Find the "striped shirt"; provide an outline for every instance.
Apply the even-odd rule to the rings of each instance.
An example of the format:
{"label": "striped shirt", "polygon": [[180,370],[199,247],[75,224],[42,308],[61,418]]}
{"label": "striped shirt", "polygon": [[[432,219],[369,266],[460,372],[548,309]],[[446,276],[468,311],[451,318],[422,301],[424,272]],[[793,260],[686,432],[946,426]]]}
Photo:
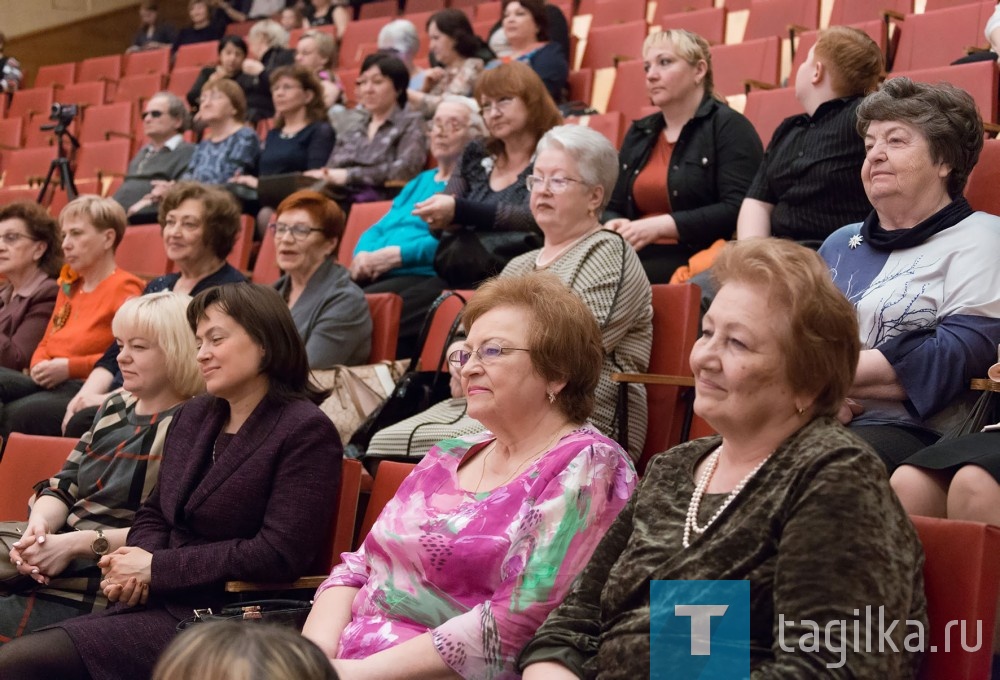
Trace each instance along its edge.
{"label": "striped shirt", "polygon": [[771,217],[771,235],[792,240],[822,240],[842,226],[863,220],[872,209],[861,181],[861,167],[865,157],[864,143],[856,129],[857,109],[862,97],[848,97],[823,102],[812,116],[804,113],[786,118],[775,131],[746,197],[774,205]]}
{"label": "striped shirt", "polygon": [[54,496],[70,507],[66,525],[77,529],[116,528],[130,528],[136,511],[156,485],[167,427],[180,404],[162,412],[146,416],[135,414],[136,398],[125,391],[110,396],[100,409],[90,430],[77,443],[60,472],[50,479],[38,483],[35,487],[37,496]]}

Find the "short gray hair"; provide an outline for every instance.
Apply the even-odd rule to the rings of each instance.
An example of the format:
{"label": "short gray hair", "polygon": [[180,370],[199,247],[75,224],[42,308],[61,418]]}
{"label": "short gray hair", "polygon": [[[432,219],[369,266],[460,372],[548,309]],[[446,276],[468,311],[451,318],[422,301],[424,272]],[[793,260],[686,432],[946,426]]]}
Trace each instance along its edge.
{"label": "short gray hair", "polygon": [[388,23],[380,30],[377,40],[378,49],[392,49],[398,52],[400,58],[408,63],[412,61],[420,46],[420,40],[416,27],[411,21],[404,19],[397,19]]}
{"label": "short gray hair", "polygon": [[561,125],[552,128],[544,134],[537,144],[536,153],[555,148],[563,150],[573,158],[583,181],[589,185],[603,187],[604,193],[601,209],[605,207],[609,201],[618,177],[619,169],[619,159],[618,154],[611,142],[602,134],[590,128],[579,125]]}
{"label": "short gray hair", "polygon": [[159,91],[149,99],[162,98],[166,100],[168,105],[167,110],[168,115],[181,121],[181,132],[185,131],[189,126],[189,111],[184,101],[179,97],[173,93],[168,91]]}
{"label": "short gray hair", "polygon": [[267,19],[256,22],[249,31],[249,38],[261,39],[271,47],[287,47],[289,43],[289,34],[279,23],[271,19]]}
{"label": "short gray hair", "polygon": [[455,94],[444,94],[438,104],[451,103],[466,107],[469,111],[469,130],[474,133],[473,138],[486,136],[487,134],[485,123],[481,115],[479,104],[473,98]]}

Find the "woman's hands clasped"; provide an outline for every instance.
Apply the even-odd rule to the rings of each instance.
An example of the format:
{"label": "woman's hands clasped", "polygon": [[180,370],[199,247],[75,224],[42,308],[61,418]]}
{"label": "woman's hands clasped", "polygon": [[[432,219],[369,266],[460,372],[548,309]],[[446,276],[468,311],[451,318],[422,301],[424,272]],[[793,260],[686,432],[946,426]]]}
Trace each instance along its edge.
{"label": "woman's hands clasped", "polygon": [[152,554],[140,548],[126,546],[102,557],[98,563],[104,577],[100,585],[109,602],[119,602],[129,607],[147,603],[151,577],[151,568]]}

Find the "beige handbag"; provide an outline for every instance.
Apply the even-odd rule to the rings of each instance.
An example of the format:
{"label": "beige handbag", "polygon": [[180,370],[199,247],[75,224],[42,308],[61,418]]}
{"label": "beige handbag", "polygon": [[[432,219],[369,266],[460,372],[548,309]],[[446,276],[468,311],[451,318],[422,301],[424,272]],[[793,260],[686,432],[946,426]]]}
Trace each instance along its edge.
{"label": "beige handbag", "polygon": [[406,370],[409,360],[393,361],[385,361],[375,364],[348,367],[341,365],[336,366],[331,369],[312,372],[313,381],[322,388],[331,389],[331,394],[319,407],[329,416],[345,444],[360,425],[392,392],[397,381]]}

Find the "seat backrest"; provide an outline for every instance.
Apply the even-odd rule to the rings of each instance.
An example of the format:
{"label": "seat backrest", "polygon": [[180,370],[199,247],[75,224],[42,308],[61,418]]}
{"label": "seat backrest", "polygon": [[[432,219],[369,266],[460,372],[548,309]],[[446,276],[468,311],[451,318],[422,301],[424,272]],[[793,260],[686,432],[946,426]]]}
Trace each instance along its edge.
{"label": "seat backrest", "polygon": [[23,145],[24,131],[24,121],[21,117],[6,119],[0,119],[0,150],[7,146],[7,150],[14,150],[19,148]]}
{"label": "seat backrest", "polygon": [[175,68],[170,73],[167,90],[186,101],[187,94],[197,79],[202,67],[193,66],[195,67]]}
{"label": "seat backrest", "polygon": [[976,103],[984,122],[996,123],[998,114],[998,66],[995,60],[952,65],[933,68],[904,71],[894,71],[889,77],[905,76],[915,81],[932,84],[946,82],[964,90],[972,96]]}
{"label": "seat backrest", "polygon": [[41,181],[47,174],[51,161],[56,158],[57,151],[54,145],[34,148],[28,148],[12,151],[6,154],[4,187],[8,188],[28,184],[29,179]]}
{"label": "seat backrest", "polygon": [[335,517],[331,542],[322,556],[321,566],[327,574],[340,562],[340,554],[351,551],[356,523],[362,475],[362,466],[359,460],[344,458],[342,463],[338,509]]}
{"label": "seat backrest", "polygon": [[12,433],[6,443],[0,463],[0,489],[4,489],[0,496],[0,516],[6,520],[25,520],[28,516],[28,500],[36,483],[52,476],[60,470],[78,440],[72,438],[41,436]]}
{"label": "seat backrest", "polygon": [[113,100],[117,102],[134,102],[140,107],[154,95],[163,89],[166,73],[147,73],[143,74],[126,76],[120,79]]}
{"label": "seat backrest", "polygon": [[77,82],[83,82],[99,80],[116,81],[121,77],[123,60],[122,55],[108,55],[110,56],[96,57],[83,60],[79,65],[77,73]]}
{"label": "seat backrest", "polygon": [[109,141],[89,142],[81,146],[77,154],[76,178],[88,179],[111,174],[124,174],[127,170],[130,154],[130,144],[128,139],[114,139]]}
{"label": "seat backrest", "polygon": [[913,0],[834,0],[828,25],[851,25],[874,20],[882,21],[881,12],[886,9],[904,15],[912,13],[913,9]]}
{"label": "seat backrest", "polygon": [[361,5],[358,16],[359,20],[364,20],[378,18],[384,18],[388,20],[394,17],[398,11],[398,3],[394,0],[380,0],[375,2],[369,2]]}
{"label": "seat backrest", "polygon": [[[815,44],[818,38],[818,30],[801,32],[798,36],[798,42],[791,64],[789,83],[792,86],[799,67],[807,59],[809,51]],[[861,30],[874,40],[885,56],[886,50],[886,41],[885,24],[880,20],[876,19],[853,24],[851,27]]]}
{"label": "seat backrest", "polygon": [[203,42],[181,45],[176,52],[173,67],[174,70],[198,67],[199,69],[206,66],[214,65],[218,60],[218,43],[214,41]]}
{"label": "seat backrest", "polygon": [[126,101],[98,106],[89,107],[83,113],[79,138],[81,145],[89,142],[104,141],[116,137],[127,138],[131,136],[132,105]]}
{"label": "seat backrest", "polygon": [[[619,111],[609,111],[608,113],[577,117],[571,117],[565,120],[566,124],[579,124],[595,130],[599,132],[612,142],[616,149],[620,148],[626,130],[625,115]],[[645,92],[645,86],[642,91]]]}
{"label": "seat backrest", "polygon": [[[691,284],[656,284],[652,286],[653,328],[652,348],[649,366],[649,373],[679,376],[691,376],[689,357],[698,333],[700,304],[700,288]],[[642,473],[651,457],[680,443],[683,420],[686,407],[682,394],[684,388],[662,385],[646,385],[649,420],[643,450],[636,468]]]}
{"label": "seat backrest", "polygon": [[789,36],[789,25],[796,25],[810,31],[819,28],[819,0],[752,0],[743,40],[751,40],[771,36],[776,36],[784,38]]}
{"label": "seat backrest", "polygon": [[475,8],[473,18],[475,22],[488,22],[495,23],[501,21],[502,15],[502,2],[495,2],[491,1],[478,3]]}
{"label": "seat backrest", "polygon": [[803,113],[803,109],[796,97],[794,87],[789,87],[772,90],[753,90],[747,95],[743,115],[752,123],[766,149],[774,132],[780,123],[787,117]]}
{"label": "seat backrest", "polygon": [[[1000,574],[1000,528],[972,522],[910,516],[924,548],[925,560],[923,572],[930,632],[925,644],[934,652],[924,655],[924,677],[931,679],[968,680],[989,678],[992,658],[992,640],[996,622],[996,607]],[[975,651],[965,651],[976,644],[978,620],[982,622],[981,643]]]}
{"label": "seat backrest", "polygon": [[378,33],[385,24],[387,20],[380,18],[355,21],[350,22],[344,32],[339,51],[339,64],[341,68],[357,68],[361,62],[360,49],[362,45],[377,43]]}
{"label": "seat backrest", "polygon": [[781,39],[775,36],[729,45],[716,45],[711,47],[715,87],[716,91],[725,96],[744,94],[744,81],[748,79],[758,80],[767,83],[777,85],[779,77]]}
{"label": "seat backrest", "polygon": [[353,204],[346,222],[345,229],[338,251],[337,259],[343,266],[348,267],[353,259],[353,252],[362,234],[372,225],[384,216],[392,205],[392,201],[375,201],[377,202],[357,203]]}
{"label": "seat backrest", "polygon": [[657,11],[661,14],[673,14],[677,13],[695,11],[711,8],[715,6],[715,0],[659,0],[657,7]]}
{"label": "seat backrest", "polygon": [[580,101],[590,106],[593,96],[594,73],[592,69],[586,68],[581,68],[570,73],[568,77],[567,83],[570,101]]}
{"label": "seat backrest", "polygon": [[427,12],[435,12],[446,8],[446,0],[406,0],[403,13],[403,16],[408,18],[410,15]]}
{"label": "seat backrest", "polygon": [[130,76],[154,73],[159,74],[167,74],[170,70],[170,47],[165,47],[159,49],[134,52],[126,55],[124,66],[124,76]]}
{"label": "seat backrest", "polygon": [[40,87],[65,86],[74,83],[76,78],[77,65],[75,61],[65,63],[48,65],[39,67],[33,85],[36,88]]}
{"label": "seat backrest", "polygon": [[68,85],[58,92],[58,99],[60,103],[69,104],[77,104],[78,106],[89,107],[103,105],[106,101],[107,83],[100,81],[90,81],[92,82],[79,83]]}
{"label": "seat backrest", "polygon": [[594,26],[590,28],[580,67],[596,69],[615,66],[616,62],[632,59],[642,60],[641,48],[649,29],[644,20],[606,26]]}
{"label": "seat backrest", "polygon": [[[615,79],[608,101],[607,112],[617,111],[622,113],[627,121],[635,120],[641,117],[641,108],[651,104],[647,88],[644,65],[642,61],[627,61],[619,64],[616,70]],[[620,139],[615,145],[619,147]]]}
{"label": "seat backrest", "polygon": [[965,48],[984,44],[983,27],[995,8],[995,3],[991,1],[965,5],[917,14],[906,15],[893,63],[893,71],[901,71],[946,66],[964,53]]}
{"label": "seat backrest", "polygon": [[646,21],[646,2],[642,0],[597,0],[593,7],[592,20],[591,26],[607,26],[634,21]]}
{"label": "seat backrest", "polygon": [[282,274],[276,263],[276,251],[273,234],[269,229],[261,241],[252,272],[251,278],[254,283],[270,285],[278,281]]}
{"label": "seat backrest", "polygon": [[990,213],[995,215],[1000,214],[1000,192],[996,191],[1000,183],[1000,139],[986,139],[978,161],[969,178],[965,191],[965,195],[973,209]]}
{"label": "seat backrest", "polygon": [[399,295],[389,292],[383,293],[365,293],[372,322],[371,346],[368,363],[375,363],[386,360],[390,361],[395,359],[403,301]]}
{"label": "seat backrest", "polygon": [[127,228],[121,242],[116,250],[115,259],[119,267],[138,276],[151,279],[165,274],[170,271],[171,263],[167,256],[163,242],[160,224],[148,224],[146,225],[132,225]]}
{"label": "seat backrest", "polygon": [[[447,365],[439,365],[446,343],[455,320],[464,311],[464,304],[458,296],[450,296],[441,303],[435,311],[431,323],[419,360],[419,370],[426,371],[438,370],[447,371]],[[470,300],[475,291],[458,291],[466,301]]]}
{"label": "seat backrest", "polygon": [[926,12],[949,8],[963,5],[974,4],[980,0],[925,0],[925,4],[924,11]]}
{"label": "seat backrest", "polygon": [[658,21],[662,29],[684,29],[702,36],[711,44],[721,44],[725,42],[727,18],[727,10],[723,7],[716,8],[712,7],[704,9],[675,13],[662,13]]}
{"label": "seat backrest", "polygon": [[52,87],[39,87],[35,88],[18,90],[13,93],[7,112],[7,117],[21,117],[27,119],[36,114],[48,116],[54,101],[54,93]]}
{"label": "seat backrest", "polygon": [[[227,262],[232,266],[239,270],[244,272],[248,270],[253,244],[253,238],[255,230],[255,221],[253,216],[247,215],[241,215],[240,230],[238,234],[232,250],[227,257]],[[265,238],[270,235],[266,233]]]}
{"label": "seat backrest", "polygon": [[380,462],[377,469],[363,520],[354,544],[356,549],[364,541],[385,505],[391,500],[404,480],[414,468],[416,464],[384,460]]}

